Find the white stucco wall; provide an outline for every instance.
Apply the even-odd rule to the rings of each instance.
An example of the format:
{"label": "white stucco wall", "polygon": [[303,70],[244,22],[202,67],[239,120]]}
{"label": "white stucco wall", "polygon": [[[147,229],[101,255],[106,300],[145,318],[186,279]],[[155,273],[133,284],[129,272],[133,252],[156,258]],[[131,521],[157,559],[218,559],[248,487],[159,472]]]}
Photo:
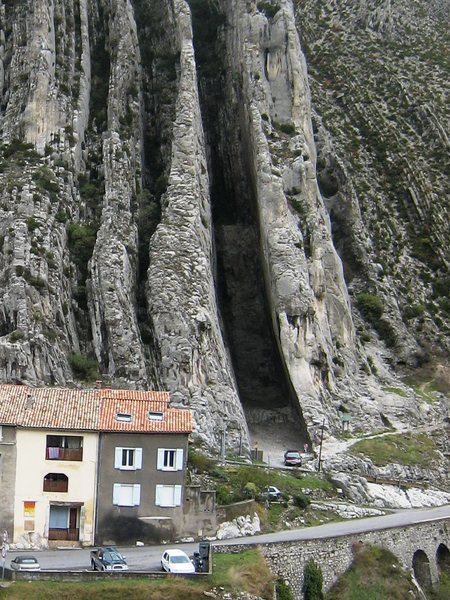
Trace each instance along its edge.
{"label": "white stucco wall", "polygon": [[[35,502],[34,531],[33,540],[45,544],[45,540],[48,536],[50,502],[82,503],[80,518],[80,542],[85,545],[93,545],[94,529],[98,433],[87,432],[48,430],[17,429],[17,469],[14,508],[14,543],[18,544],[25,543],[31,539],[31,532],[25,530],[24,502]],[[46,460],[46,435],[78,435],[83,437],[83,461]],[[49,473],[64,473],[68,478],[68,492],[43,492],[44,477]]]}

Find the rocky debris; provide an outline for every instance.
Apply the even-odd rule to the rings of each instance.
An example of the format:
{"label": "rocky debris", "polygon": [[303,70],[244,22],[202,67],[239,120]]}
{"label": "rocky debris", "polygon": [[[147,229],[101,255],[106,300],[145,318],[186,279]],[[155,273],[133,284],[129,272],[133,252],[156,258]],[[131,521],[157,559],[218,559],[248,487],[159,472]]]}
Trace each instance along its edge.
{"label": "rocky debris", "polygon": [[48,541],[38,534],[34,533],[24,534],[19,538],[19,541],[13,544],[9,544],[9,550],[43,550],[48,549]]}
{"label": "rocky debris", "polygon": [[370,505],[375,507],[395,509],[400,508],[413,508],[423,506],[438,506],[446,504],[450,501],[450,493],[440,490],[434,489],[430,486],[422,488],[416,488],[411,486],[393,485],[386,485],[368,482],[363,476],[354,476],[344,473],[333,473],[331,476],[333,482],[342,489],[344,496],[357,505]]}
{"label": "rocky debris", "polygon": [[331,502],[322,502],[319,504],[314,502],[310,504],[310,508],[318,510],[328,510],[336,514],[343,519],[349,519],[362,518],[372,516],[379,516],[385,514],[383,511],[375,508],[362,507],[354,505]]}
{"label": "rocky debris", "polygon": [[221,540],[254,535],[261,531],[259,517],[256,512],[253,517],[250,515],[244,516],[240,516],[233,520],[221,523],[216,534],[216,539]]}

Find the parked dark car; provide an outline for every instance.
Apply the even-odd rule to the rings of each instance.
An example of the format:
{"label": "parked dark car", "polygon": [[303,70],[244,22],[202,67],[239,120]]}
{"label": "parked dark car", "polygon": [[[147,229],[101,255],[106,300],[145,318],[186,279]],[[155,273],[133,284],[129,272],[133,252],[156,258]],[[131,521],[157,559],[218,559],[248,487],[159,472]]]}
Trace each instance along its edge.
{"label": "parked dark car", "polygon": [[92,550],[90,553],[91,566],[92,570],[109,571],[128,570],[128,566],[124,556],[114,547],[109,546],[107,547],[102,547]]}
{"label": "parked dark car", "polygon": [[295,450],[289,450],[285,452],[284,457],[284,464],[287,466],[293,466],[298,467],[302,465],[302,458],[300,452]]}
{"label": "parked dark car", "polygon": [[40,566],[38,560],[34,556],[26,555],[21,555],[23,556],[18,556],[11,560],[10,567],[12,570],[23,571],[40,571]]}

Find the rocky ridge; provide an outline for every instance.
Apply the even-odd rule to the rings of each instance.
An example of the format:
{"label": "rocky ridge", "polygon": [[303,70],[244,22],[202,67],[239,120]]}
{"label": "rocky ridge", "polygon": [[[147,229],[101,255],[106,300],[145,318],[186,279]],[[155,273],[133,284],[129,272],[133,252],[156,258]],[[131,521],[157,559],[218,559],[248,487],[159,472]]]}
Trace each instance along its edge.
{"label": "rocky ridge", "polygon": [[[0,265],[2,296],[0,302],[0,379],[37,385],[80,385],[97,378],[112,386],[170,389],[175,403],[193,407],[197,437],[217,451],[225,422],[229,447],[249,449],[252,421],[296,421],[300,439],[314,441],[324,423],[326,435],[340,433],[343,413],[351,414],[353,429],[361,432],[441,422],[449,407],[443,394],[430,403],[415,388],[397,383],[398,368],[415,367],[431,359],[447,368],[449,342],[448,253],[448,111],[448,2],[329,1],[175,0],[163,4],[156,0],[4,0],[0,2]],[[394,385],[405,391],[401,395],[388,391]]]}

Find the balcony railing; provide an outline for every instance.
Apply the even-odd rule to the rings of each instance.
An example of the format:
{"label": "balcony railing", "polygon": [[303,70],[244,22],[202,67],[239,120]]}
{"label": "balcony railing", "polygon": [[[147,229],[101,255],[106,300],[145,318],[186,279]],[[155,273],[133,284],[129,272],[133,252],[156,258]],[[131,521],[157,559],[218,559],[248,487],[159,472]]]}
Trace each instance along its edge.
{"label": "balcony railing", "polygon": [[72,448],[50,447],[46,447],[46,460],[55,460],[78,461],[83,461],[83,448]]}
{"label": "balcony railing", "polygon": [[49,535],[48,540],[71,541],[79,541],[79,528],[59,529],[53,528],[49,528]]}

